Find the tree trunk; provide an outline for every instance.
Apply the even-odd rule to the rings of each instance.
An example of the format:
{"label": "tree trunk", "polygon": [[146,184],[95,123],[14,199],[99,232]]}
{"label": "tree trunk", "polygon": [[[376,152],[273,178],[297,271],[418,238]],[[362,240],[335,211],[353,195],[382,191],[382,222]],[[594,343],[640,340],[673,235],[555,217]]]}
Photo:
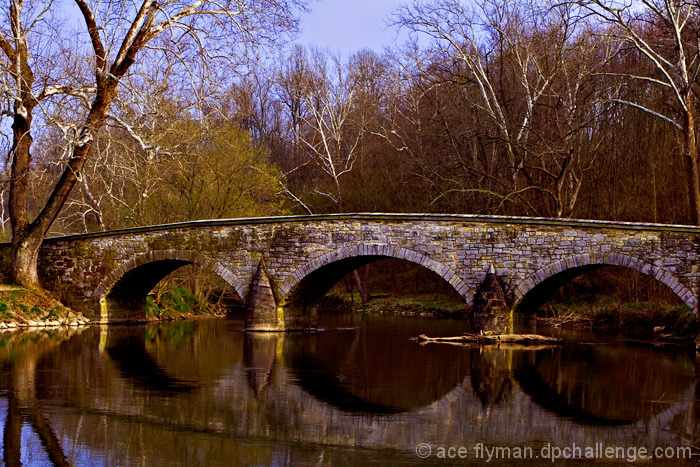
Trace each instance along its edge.
{"label": "tree trunk", "polygon": [[357,269],[353,271],[353,277],[359,293],[362,303],[369,303],[369,295],[365,286],[359,274]]}
{"label": "tree trunk", "polygon": [[30,237],[27,209],[28,199],[28,178],[31,156],[30,150],[32,142],[30,130],[32,120],[31,107],[23,106],[25,111],[16,113],[12,126],[13,132],[12,165],[11,170],[9,209],[12,232],[12,260],[10,280],[16,284],[32,288],[37,288],[39,284],[36,261],[41,240],[37,242]]}
{"label": "tree trunk", "polygon": [[[12,241],[12,251],[11,282],[29,288],[40,288],[37,267],[38,253],[45,236],[66,202],[74,186],[82,175],[82,171],[94,137],[104,122],[107,109],[116,94],[116,80],[109,85],[98,91],[90,112],[79,134],[85,137],[73,149],[70,159],[43,208],[34,221],[29,225],[27,217],[27,178],[31,157],[30,150],[31,138],[29,134],[31,118],[24,119],[26,128],[21,127],[22,120],[16,117],[13,125],[15,142],[13,154],[13,174],[10,190],[10,212],[13,232]],[[26,134],[22,135],[17,129],[22,129]]]}
{"label": "tree trunk", "polygon": [[29,234],[18,240],[16,244],[13,239],[12,255],[11,274],[10,279],[12,283],[31,289],[37,289],[41,287],[38,276],[37,262],[39,249],[43,240],[43,236],[33,235]]}
{"label": "tree trunk", "polygon": [[694,116],[690,107],[685,115],[685,124],[683,128],[687,161],[686,165],[689,194],[691,206],[690,205],[691,218],[693,225],[700,225],[700,168],[698,158],[698,151],[697,142],[695,130]]}
{"label": "tree trunk", "polygon": [[[13,222],[11,282],[29,288],[40,288],[37,266],[38,253],[46,234],[58,215],[76,182],[84,164],[84,157],[89,148],[89,143],[84,146],[76,148],[73,152],[73,157],[64,171],[45,206],[35,220],[27,226],[25,222]],[[16,210],[24,210],[24,215],[26,220],[26,205],[22,207],[14,206]],[[16,199],[10,203],[17,203]]]}

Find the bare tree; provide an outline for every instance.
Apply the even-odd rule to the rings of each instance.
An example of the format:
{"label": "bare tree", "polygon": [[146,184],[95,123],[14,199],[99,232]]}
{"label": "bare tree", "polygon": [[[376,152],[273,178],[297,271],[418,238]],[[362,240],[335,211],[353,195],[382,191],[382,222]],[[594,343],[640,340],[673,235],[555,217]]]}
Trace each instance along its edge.
{"label": "bare tree", "polygon": [[316,51],[313,55],[313,63],[311,85],[307,87],[303,99],[307,112],[301,118],[304,124],[304,131],[300,135],[299,140],[309,158],[331,181],[332,191],[315,188],[315,193],[330,199],[340,213],[344,211],[343,194],[340,182],[341,178],[352,171],[358,156],[365,129],[362,112],[356,112],[356,101],[358,97],[356,82],[344,69],[344,65],[338,57],[327,58],[323,53]]}
{"label": "bare tree", "polygon": [[573,216],[585,175],[593,170],[598,156],[601,143],[605,140],[606,133],[599,123],[609,117],[610,104],[606,104],[606,98],[614,91],[615,85],[596,78],[604,69],[612,53],[616,51],[615,45],[596,37],[588,24],[578,22],[571,6],[564,5],[549,8],[546,14],[549,19],[547,26],[539,36],[539,50],[548,49],[543,65],[553,76],[550,85],[543,96],[531,124],[532,140],[527,150],[530,156],[525,171],[532,183],[536,183],[551,202],[552,208],[546,214],[567,218]]}
{"label": "bare tree", "polygon": [[[84,34],[70,39],[70,30],[57,18],[62,4],[49,0],[8,0],[0,32],[2,95],[5,100],[3,115],[11,119],[13,134],[9,208],[12,227],[12,257],[11,280],[25,286],[38,287],[37,256],[42,241],[64,205],[75,184],[82,180],[84,165],[125,79],[146,49],[161,56],[180,56],[182,67],[195,75],[209,69],[207,64],[220,57],[235,55],[258,41],[274,40],[282,33],[295,26],[294,14],[296,9],[304,6],[304,0],[227,0],[222,2],[202,0],[145,0],[141,3],[73,1],[83,22]],[[52,191],[32,221],[28,209],[28,178],[32,165],[33,134],[37,108],[43,125],[51,123],[46,119],[52,107],[66,103],[66,96],[87,102],[84,112],[77,107],[65,110],[76,117],[65,133],[66,137],[64,168]],[[54,58],[66,56],[93,71],[89,84],[76,82],[71,74],[58,75]],[[60,44],[74,45],[73,52],[64,50]],[[89,53],[83,46],[82,38],[87,38]]]}
{"label": "bare tree", "polygon": [[[482,0],[471,2],[450,0],[446,1],[418,1],[399,10],[395,24],[431,39],[427,56],[415,55],[420,77],[413,86],[422,89],[421,100],[431,103],[443,129],[444,144],[453,155],[447,167],[428,175],[437,193],[434,204],[455,194],[470,194],[495,199],[490,210],[499,212],[508,204],[517,204],[528,214],[571,216],[575,207],[584,172],[590,168],[594,145],[580,145],[598,117],[599,90],[592,87],[592,73],[605,63],[606,51],[593,42],[585,24],[577,22],[571,14],[572,7],[552,7],[549,2]],[[405,137],[393,129],[386,139],[401,143],[401,149],[408,148]],[[414,115],[410,120],[416,122],[420,119]]]}
{"label": "bare tree", "polygon": [[697,94],[694,90],[700,69],[700,35],[698,31],[700,16],[700,3],[696,1],[676,0],[643,0],[632,2],[622,2],[615,0],[581,0],[574,3],[580,6],[583,17],[594,17],[608,26],[605,35],[621,42],[620,54],[638,54],[647,59],[649,67],[638,74],[627,70],[617,71],[613,70],[608,74],[641,83],[651,89],[656,89],[668,94],[668,99],[661,105],[643,99],[629,100],[613,96],[612,101],[636,108],[665,122],[677,130],[686,162],[686,181],[690,195],[691,221],[697,226],[700,222],[700,172],[696,124]]}
{"label": "bare tree", "polygon": [[[526,145],[535,106],[548,88],[555,73],[544,68],[540,57],[533,49],[529,36],[531,31],[536,29],[537,17],[532,8],[528,11],[520,1],[483,0],[469,5],[459,0],[416,2],[400,10],[397,19],[397,24],[434,39],[435,53],[464,66],[477,88],[480,99],[479,106],[496,126],[499,138],[503,141],[512,179],[512,188],[515,193],[520,191],[519,173],[525,162],[525,154],[521,149]],[[518,73],[516,85],[521,88],[524,105],[518,115],[509,115],[498,85],[498,70],[493,70],[492,56],[498,53],[502,58],[511,60]]]}

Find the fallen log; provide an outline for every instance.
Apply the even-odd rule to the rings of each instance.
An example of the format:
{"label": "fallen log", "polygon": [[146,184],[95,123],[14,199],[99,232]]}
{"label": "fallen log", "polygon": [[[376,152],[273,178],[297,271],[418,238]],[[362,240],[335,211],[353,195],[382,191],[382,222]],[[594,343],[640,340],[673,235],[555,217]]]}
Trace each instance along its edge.
{"label": "fallen log", "polygon": [[503,334],[497,335],[465,334],[461,336],[447,337],[430,337],[422,334],[413,339],[422,343],[434,342],[439,343],[473,343],[485,345],[492,344],[522,344],[526,345],[549,344],[563,344],[564,340],[558,338],[534,334]]}

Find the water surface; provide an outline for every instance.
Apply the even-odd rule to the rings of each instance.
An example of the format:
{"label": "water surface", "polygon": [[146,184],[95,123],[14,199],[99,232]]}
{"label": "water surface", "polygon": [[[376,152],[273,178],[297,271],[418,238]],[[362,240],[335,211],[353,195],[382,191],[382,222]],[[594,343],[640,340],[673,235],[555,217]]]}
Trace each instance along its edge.
{"label": "water surface", "polygon": [[[538,457],[556,448],[610,446],[632,449],[672,448],[700,444],[700,404],[695,356],[677,348],[660,347],[582,334],[568,334],[569,344],[562,347],[479,347],[443,344],[419,344],[408,339],[422,333],[433,336],[457,335],[466,329],[464,322],[378,315],[322,315],[319,333],[244,333],[242,319],[166,323],[144,326],[92,327],[70,333],[41,331],[0,335],[0,423],[3,427],[2,450],[6,464],[157,465],[286,465],[447,464],[436,456],[455,454],[454,462],[483,464],[488,448],[530,449]],[[523,460],[521,465],[552,465],[543,458]],[[490,464],[513,465],[511,459]],[[455,457],[460,447],[467,458]]]}

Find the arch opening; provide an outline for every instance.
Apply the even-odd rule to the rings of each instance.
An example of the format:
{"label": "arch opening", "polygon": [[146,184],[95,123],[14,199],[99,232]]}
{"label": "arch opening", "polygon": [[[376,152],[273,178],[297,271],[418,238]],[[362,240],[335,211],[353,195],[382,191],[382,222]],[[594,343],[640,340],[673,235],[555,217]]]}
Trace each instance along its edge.
{"label": "arch opening", "polygon": [[149,262],[135,267],[131,269],[118,279],[104,297],[103,301],[107,308],[102,310],[103,316],[106,310],[110,321],[117,319],[121,320],[138,319],[146,319],[146,298],[149,292],[166,276],[177,269],[192,262],[172,259]]}
{"label": "arch opening", "polygon": [[[400,313],[405,315],[428,314],[436,316],[466,317],[469,310],[465,297],[458,292],[454,284],[434,271],[418,263],[385,255],[362,255],[335,260],[310,272],[293,287],[284,302],[286,318],[301,315],[314,315],[319,311],[341,311],[355,310],[360,306],[365,310]],[[446,277],[455,277],[451,272]]]}
{"label": "arch opening", "polygon": [[186,313],[220,315],[236,313],[242,315],[244,308],[242,297],[227,283],[214,272],[196,263],[189,263],[176,269],[161,279],[147,295],[147,313],[149,317],[158,317],[167,316],[172,313]]}
{"label": "arch opening", "polygon": [[575,321],[590,328],[623,333],[630,336],[648,338],[653,337],[655,332],[676,335],[691,335],[697,331],[698,323],[691,307],[694,299],[684,286],[669,274],[657,271],[654,275],[647,273],[649,269],[638,270],[632,267],[613,264],[595,263],[561,270],[538,282],[525,293],[515,307],[516,313],[536,315],[546,323],[558,325],[562,321],[570,322]]}
{"label": "arch opening", "polygon": [[554,294],[561,290],[563,286],[581,276],[598,270],[604,267],[604,265],[594,264],[564,270],[549,277],[537,284],[527,292],[516,306],[516,313],[527,313],[531,314],[537,311],[551,299]]}
{"label": "arch opening", "polygon": [[211,265],[187,259],[175,258],[154,259],[139,257],[122,268],[114,271],[96,291],[105,290],[101,295],[101,318],[103,322],[140,321],[183,313],[197,313],[221,314],[229,310],[242,309],[243,299],[228,279],[231,274],[220,274],[219,268],[212,270]]}

